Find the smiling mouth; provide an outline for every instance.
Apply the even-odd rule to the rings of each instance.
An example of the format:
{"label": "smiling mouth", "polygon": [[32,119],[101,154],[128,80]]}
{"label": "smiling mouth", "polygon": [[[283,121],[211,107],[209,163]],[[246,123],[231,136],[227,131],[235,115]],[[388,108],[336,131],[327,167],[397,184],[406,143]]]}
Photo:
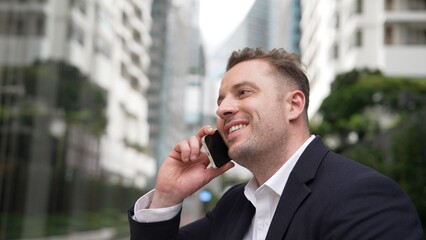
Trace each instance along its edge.
{"label": "smiling mouth", "polygon": [[233,126],[229,129],[228,134],[230,134],[236,131],[246,127],[248,125],[244,124],[241,124]]}

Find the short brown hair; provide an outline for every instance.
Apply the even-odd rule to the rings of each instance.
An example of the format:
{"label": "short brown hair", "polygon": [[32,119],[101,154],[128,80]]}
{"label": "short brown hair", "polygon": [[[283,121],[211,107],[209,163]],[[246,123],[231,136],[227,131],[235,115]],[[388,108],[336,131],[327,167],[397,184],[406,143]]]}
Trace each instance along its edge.
{"label": "short brown hair", "polygon": [[305,110],[307,111],[309,103],[309,81],[303,69],[303,66],[301,62],[300,56],[294,53],[290,53],[285,50],[281,48],[277,49],[273,49],[269,51],[264,50],[260,48],[252,49],[254,48],[243,48],[245,49],[234,51],[228,60],[226,71],[228,71],[233,67],[239,63],[250,60],[263,60],[269,63],[277,72],[281,76],[285,79],[291,79],[303,93],[305,96]]}

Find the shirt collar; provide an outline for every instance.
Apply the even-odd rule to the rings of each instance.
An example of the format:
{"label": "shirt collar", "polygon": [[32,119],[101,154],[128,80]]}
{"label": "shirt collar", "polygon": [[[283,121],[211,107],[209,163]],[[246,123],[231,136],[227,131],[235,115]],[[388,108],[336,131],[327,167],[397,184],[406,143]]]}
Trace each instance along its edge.
{"label": "shirt collar", "polygon": [[[313,135],[303,143],[299,148],[280,168],[277,172],[260,187],[266,186],[275,192],[279,196],[281,196],[290,174],[301,155],[307,147],[316,136]],[[253,203],[255,200],[254,196],[255,192],[259,187],[255,178],[253,176],[246,185],[244,193],[247,199]]]}

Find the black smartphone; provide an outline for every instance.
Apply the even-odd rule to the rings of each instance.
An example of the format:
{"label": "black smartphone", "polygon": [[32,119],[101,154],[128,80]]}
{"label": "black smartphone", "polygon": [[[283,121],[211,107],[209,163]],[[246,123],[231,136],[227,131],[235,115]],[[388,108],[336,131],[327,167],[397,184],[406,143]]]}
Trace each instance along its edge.
{"label": "black smartphone", "polygon": [[228,148],[218,131],[216,130],[214,134],[212,135],[207,135],[203,137],[202,138],[202,143],[204,147],[206,153],[211,163],[215,168],[219,168],[229,162],[231,159],[228,155]]}

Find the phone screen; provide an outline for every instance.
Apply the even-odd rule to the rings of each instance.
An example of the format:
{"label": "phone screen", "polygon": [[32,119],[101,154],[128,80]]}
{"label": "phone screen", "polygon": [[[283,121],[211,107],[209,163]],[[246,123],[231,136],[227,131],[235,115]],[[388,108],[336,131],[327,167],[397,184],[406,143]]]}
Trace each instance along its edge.
{"label": "phone screen", "polygon": [[214,167],[219,168],[224,165],[228,162],[232,160],[231,159],[228,155],[228,148],[217,130],[216,130],[214,134],[212,135],[207,135],[202,138],[202,142],[205,148],[206,152],[206,153]]}

